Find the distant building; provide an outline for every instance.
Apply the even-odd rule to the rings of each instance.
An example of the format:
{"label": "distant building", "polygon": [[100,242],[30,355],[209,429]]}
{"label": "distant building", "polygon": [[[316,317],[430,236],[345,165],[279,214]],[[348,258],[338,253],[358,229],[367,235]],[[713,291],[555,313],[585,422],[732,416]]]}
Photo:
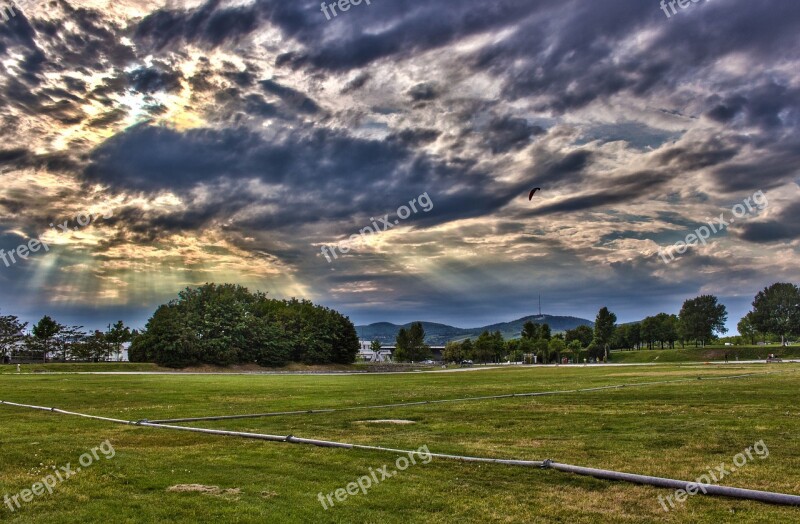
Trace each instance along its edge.
{"label": "distant building", "polygon": [[[372,341],[365,341],[361,340],[358,358],[367,362],[391,362],[393,354],[396,349],[396,345],[382,345],[380,350],[377,355],[375,353],[371,348]],[[442,353],[446,346],[429,346],[431,350],[431,359],[435,361],[441,361],[443,358]]]}
{"label": "distant building", "polygon": [[119,352],[115,351],[109,355],[108,361],[119,362],[129,362],[129,349],[132,343],[126,342],[122,344]]}
{"label": "distant building", "polygon": [[360,343],[360,347],[358,355],[358,359],[367,362],[392,362],[392,354],[396,346],[382,346],[380,350],[376,352],[371,349],[372,341],[362,341]]}

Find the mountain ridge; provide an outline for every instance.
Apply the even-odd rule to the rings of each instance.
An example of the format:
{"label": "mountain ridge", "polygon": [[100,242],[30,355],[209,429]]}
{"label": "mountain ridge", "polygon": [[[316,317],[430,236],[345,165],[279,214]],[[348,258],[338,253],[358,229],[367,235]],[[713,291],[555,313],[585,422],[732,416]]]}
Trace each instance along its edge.
{"label": "mountain ridge", "polygon": [[380,322],[356,326],[359,339],[368,341],[377,340],[384,344],[394,344],[397,333],[402,327],[408,329],[414,322],[421,322],[426,334],[425,343],[432,345],[443,345],[448,342],[478,337],[485,329],[491,332],[498,331],[507,339],[519,338],[521,333],[522,325],[529,320],[539,324],[548,323],[553,333],[573,329],[580,325],[594,326],[593,322],[586,319],[570,316],[540,315],[529,315],[509,322],[502,322],[474,328],[461,328],[439,323],[423,321],[415,321],[400,325],[387,322]]}

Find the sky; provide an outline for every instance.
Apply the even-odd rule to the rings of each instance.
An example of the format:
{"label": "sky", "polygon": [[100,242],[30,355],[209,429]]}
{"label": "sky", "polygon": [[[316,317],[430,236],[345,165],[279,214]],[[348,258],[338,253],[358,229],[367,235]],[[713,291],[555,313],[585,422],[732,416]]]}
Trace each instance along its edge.
{"label": "sky", "polygon": [[[20,0],[15,16],[0,22],[0,243],[0,311],[33,322],[43,315],[94,329],[120,319],[137,328],[183,288],[208,282],[240,284],[276,298],[305,298],[343,312],[356,323],[428,320],[469,328],[537,313],[540,294],[544,313],[592,318],[606,305],[625,323],[659,312],[677,313],[685,299],[713,293],[727,306],[732,332],[757,292],[773,282],[800,282],[797,260],[800,231],[800,4],[784,0],[689,2],[686,8],[652,0],[380,0],[332,9],[316,0],[250,1]],[[709,237],[675,252],[668,248],[698,230]]]}

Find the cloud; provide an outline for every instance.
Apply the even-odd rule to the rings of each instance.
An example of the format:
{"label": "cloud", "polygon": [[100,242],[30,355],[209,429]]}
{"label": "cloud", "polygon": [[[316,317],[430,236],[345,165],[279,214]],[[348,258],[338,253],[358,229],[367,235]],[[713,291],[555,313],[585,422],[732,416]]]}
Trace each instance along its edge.
{"label": "cloud", "polygon": [[[794,193],[798,176],[798,5],[785,1],[704,3],[667,21],[656,3],[514,0],[450,2],[375,1],[327,22],[317,1],[195,2],[155,9],[135,0],[124,0],[101,10],[59,2],[0,24],[0,122],[8,138],[0,151],[0,166],[10,183],[0,190],[5,229],[36,232],[45,217],[106,200],[115,206],[115,215],[95,237],[71,239],[53,260],[70,259],[69,278],[57,268],[46,273],[53,296],[66,296],[77,278],[91,283],[75,293],[83,301],[109,297],[109,278],[131,283],[147,263],[137,258],[144,251],[159,262],[147,267],[160,290],[231,275],[245,267],[257,267],[255,280],[281,294],[313,289],[313,298],[377,320],[432,311],[441,320],[487,316],[500,321],[529,312],[530,294],[542,287],[555,309],[588,303],[586,315],[607,302],[626,314],[654,313],[697,291],[732,293],[731,282],[746,290],[770,278],[800,277],[777,261],[797,238]],[[666,269],[653,256],[656,246],[759,188],[781,194],[773,211],[738,226]],[[336,242],[426,191],[436,206],[330,266],[319,258],[319,245]],[[133,286],[113,300],[152,303],[157,298]],[[42,289],[44,265],[23,275]],[[533,186],[544,189],[532,203],[526,197]]]}

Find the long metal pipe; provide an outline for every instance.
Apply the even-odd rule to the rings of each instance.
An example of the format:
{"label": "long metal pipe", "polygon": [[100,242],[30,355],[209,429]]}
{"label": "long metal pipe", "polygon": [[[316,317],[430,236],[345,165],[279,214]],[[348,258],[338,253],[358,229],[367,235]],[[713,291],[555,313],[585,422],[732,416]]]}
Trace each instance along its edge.
{"label": "long metal pipe", "polygon": [[210,429],[160,424],[144,421],[129,421],[62,410],[55,408],[29,405],[10,402],[0,400],[0,404],[92,419],[122,424],[197,433],[309,445],[322,447],[350,449],[420,455],[421,456],[468,462],[477,462],[549,469],[608,480],[620,481],[663,488],[691,490],[703,495],[720,496],[757,501],[773,504],[800,506],[800,496],[770,492],[698,483],[570,465],[554,462],[550,460],[538,461],[462,456],[437,453],[423,453],[417,450],[406,450],[295,437],[291,435],[284,436]]}

